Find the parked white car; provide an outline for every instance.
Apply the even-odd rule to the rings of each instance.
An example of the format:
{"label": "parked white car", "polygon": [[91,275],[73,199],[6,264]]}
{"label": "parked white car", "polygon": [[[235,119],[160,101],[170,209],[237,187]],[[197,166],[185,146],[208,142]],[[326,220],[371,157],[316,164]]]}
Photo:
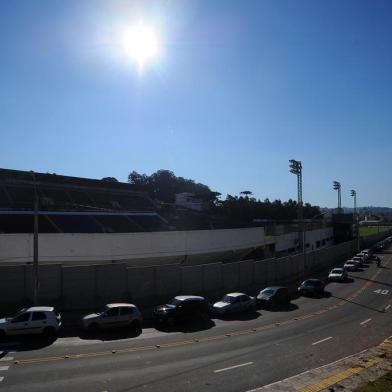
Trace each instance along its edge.
{"label": "parked white car", "polygon": [[109,328],[124,327],[129,326],[136,329],[141,329],[142,317],[140,310],[134,304],[124,303],[113,303],[111,304],[107,304],[101,312],[89,314],[82,318],[82,325],[85,330],[96,330]]}
{"label": "parked white car", "polygon": [[328,276],[328,279],[332,281],[344,281],[348,279],[348,275],[346,270],[343,268],[333,268],[330,272]]}
{"label": "parked white car", "polygon": [[364,256],[362,255],[357,255],[352,258],[353,261],[357,261],[359,264],[359,266],[363,266],[361,265],[363,264],[365,260],[364,261]]}
{"label": "parked white car", "polygon": [[256,303],[255,298],[243,293],[236,292],[234,293],[230,293],[225,295],[220,301],[216,302],[213,306],[214,312],[221,316],[229,315],[229,313],[233,313],[245,311],[257,308],[256,307]]}
{"label": "parked white car", "polygon": [[0,319],[0,336],[20,335],[37,334],[43,334],[49,336],[55,336],[61,325],[61,315],[55,311],[53,307],[45,306],[38,306],[36,307],[24,308],[12,316]]}
{"label": "parked white car", "polygon": [[354,260],[349,260],[344,264],[343,268],[348,271],[357,271],[360,265],[361,264]]}

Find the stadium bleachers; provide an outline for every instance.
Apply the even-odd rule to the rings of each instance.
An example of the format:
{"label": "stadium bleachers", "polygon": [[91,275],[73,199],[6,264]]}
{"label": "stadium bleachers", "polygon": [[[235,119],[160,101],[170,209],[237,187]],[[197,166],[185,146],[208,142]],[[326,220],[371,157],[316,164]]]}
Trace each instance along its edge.
{"label": "stadium bleachers", "polygon": [[156,207],[146,193],[136,188],[131,184],[39,173],[34,173],[4,169],[0,169],[0,233],[20,233],[33,231],[33,215],[35,196],[37,194],[40,218],[39,223],[39,231],[43,233],[113,233],[168,230],[168,225],[156,211]]}

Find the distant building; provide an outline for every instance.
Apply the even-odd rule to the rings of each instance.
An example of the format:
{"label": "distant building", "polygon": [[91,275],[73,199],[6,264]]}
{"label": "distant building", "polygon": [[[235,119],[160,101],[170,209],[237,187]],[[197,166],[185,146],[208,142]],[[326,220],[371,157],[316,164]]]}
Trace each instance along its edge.
{"label": "distant building", "polygon": [[204,208],[204,204],[202,200],[198,198],[192,193],[186,192],[182,192],[184,193],[179,193],[175,195],[175,204],[177,207],[181,207],[197,211],[202,211]]}
{"label": "distant building", "polygon": [[369,217],[367,216],[365,216],[365,219],[359,222],[359,225],[362,226],[366,226],[379,225],[384,220],[380,219],[369,219]]}

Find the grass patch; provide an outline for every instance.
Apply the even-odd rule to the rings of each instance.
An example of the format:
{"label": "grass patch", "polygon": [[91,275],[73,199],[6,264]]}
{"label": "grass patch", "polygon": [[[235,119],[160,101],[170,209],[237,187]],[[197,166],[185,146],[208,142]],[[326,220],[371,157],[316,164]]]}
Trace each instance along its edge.
{"label": "grass patch", "polygon": [[390,227],[386,226],[381,226],[379,227],[360,227],[359,230],[359,235],[363,237],[368,236],[373,234],[377,234],[379,231],[380,233],[390,229]]}
{"label": "grass patch", "polygon": [[370,382],[366,385],[355,390],[355,392],[387,392],[392,391],[392,371],[385,374],[385,375],[374,381]]}

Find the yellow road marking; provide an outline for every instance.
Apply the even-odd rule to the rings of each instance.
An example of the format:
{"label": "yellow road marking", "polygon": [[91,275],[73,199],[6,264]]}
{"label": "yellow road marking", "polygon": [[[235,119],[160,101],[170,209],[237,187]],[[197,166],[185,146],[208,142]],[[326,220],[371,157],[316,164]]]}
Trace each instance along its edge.
{"label": "yellow road marking", "polygon": [[383,361],[379,358],[374,358],[365,363],[360,365],[361,366],[352,367],[348,369],[338,373],[332,376],[328,377],[317,383],[309,385],[296,391],[300,392],[318,392],[346,379],[350,377],[355,374],[357,374]]}

